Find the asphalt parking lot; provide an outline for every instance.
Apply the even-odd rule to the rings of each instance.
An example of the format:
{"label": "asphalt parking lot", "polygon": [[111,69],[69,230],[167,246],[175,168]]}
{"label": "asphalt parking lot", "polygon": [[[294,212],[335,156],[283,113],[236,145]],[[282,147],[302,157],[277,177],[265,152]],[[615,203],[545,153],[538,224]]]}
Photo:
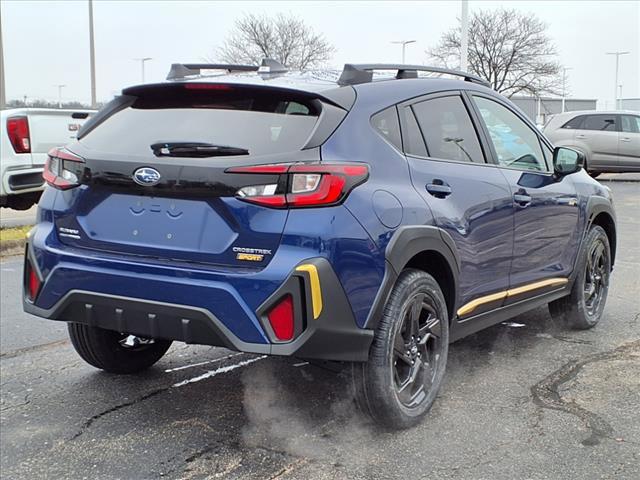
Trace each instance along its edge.
{"label": "asphalt parking lot", "polygon": [[588,331],[572,332],[553,324],[546,309],[538,309],[451,345],[446,382],[435,405],[423,424],[407,432],[391,433],[378,430],[355,412],[346,375],[294,359],[265,358],[214,348],[177,345],[152,369],[139,376],[119,377],[97,371],[81,361],[67,340],[65,325],[24,315],[19,302],[21,259],[13,257],[0,262],[2,284],[0,364],[1,392],[1,476],[8,479],[66,478],[75,479],[220,478],[243,479],[409,479],[432,478],[471,479],[640,479],[640,213],[640,181],[605,181],[613,190],[618,216],[619,248],[605,315],[598,327]]}

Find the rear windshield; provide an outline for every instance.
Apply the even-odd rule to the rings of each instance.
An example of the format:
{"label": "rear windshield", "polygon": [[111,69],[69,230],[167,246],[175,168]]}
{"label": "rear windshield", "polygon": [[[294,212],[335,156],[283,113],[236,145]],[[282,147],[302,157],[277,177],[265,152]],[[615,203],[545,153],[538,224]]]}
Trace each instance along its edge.
{"label": "rear windshield", "polygon": [[262,155],[301,150],[318,120],[321,106],[319,101],[293,97],[269,91],[255,92],[203,90],[175,92],[166,90],[135,98],[126,108],[117,110],[82,137],[81,143],[92,150],[117,154],[148,154],[152,152],[151,145],[164,142],[201,142],[221,146],[229,146],[248,150],[250,155]]}

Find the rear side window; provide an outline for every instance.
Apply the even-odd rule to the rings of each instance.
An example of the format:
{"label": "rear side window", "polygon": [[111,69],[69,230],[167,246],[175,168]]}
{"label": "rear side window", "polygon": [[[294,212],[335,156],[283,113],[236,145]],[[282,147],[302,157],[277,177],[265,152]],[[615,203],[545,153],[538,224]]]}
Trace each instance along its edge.
{"label": "rear side window", "polygon": [[406,131],[403,130],[403,136],[405,153],[412,155],[424,157],[428,156],[424,141],[414,113],[411,107],[406,107],[404,111],[406,122]]}
{"label": "rear side window", "polygon": [[621,123],[622,131],[628,133],[640,133],[640,116],[625,115],[621,115]]}
{"label": "rear side window", "polygon": [[313,130],[318,119],[321,107],[320,101],[292,97],[288,94],[271,91],[246,90],[233,88],[226,90],[193,90],[166,88],[155,91],[144,92],[125,107],[115,111],[81,139],[81,143],[93,150],[115,154],[146,155],[152,153],[150,145],[165,142],[197,142],[248,149],[250,155],[262,155],[295,151],[303,147]]}
{"label": "rear side window", "polygon": [[450,96],[431,99],[412,105],[430,157],[448,160],[476,162],[484,162],[484,156],[475,130],[468,112],[460,96]]}
{"label": "rear side window", "polygon": [[565,123],[562,127],[562,128],[567,129],[579,129],[585,117],[585,116],[581,115],[574,118]]}
{"label": "rear side window", "polygon": [[373,127],[386,139],[398,149],[402,150],[401,136],[398,117],[396,107],[392,106],[374,115],[371,119]]}
{"label": "rear side window", "polygon": [[602,115],[590,115],[586,116],[584,121],[580,127],[580,129],[584,130],[605,131],[617,131],[616,122],[616,115]]}

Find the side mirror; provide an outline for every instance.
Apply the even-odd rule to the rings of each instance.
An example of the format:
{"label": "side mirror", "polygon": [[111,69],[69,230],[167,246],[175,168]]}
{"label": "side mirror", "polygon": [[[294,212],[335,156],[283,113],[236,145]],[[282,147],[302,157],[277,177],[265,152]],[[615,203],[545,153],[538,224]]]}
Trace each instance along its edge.
{"label": "side mirror", "polygon": [[582,153],[572,149],[564,147],[555,147],[553,154],[553,160],[554,172],[558,175],[566,175],[577,172],[584,166],[585,158]]}

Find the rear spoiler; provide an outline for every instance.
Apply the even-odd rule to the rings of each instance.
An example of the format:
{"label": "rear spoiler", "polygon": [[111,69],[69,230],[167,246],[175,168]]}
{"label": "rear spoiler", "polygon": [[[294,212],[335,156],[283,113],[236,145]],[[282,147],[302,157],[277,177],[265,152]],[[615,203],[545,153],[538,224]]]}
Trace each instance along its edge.
{"label": "rear spoiler", "polygon": [[173,89],[178,90],[186,90],[190,89],[197,90],[200,85],[203,90],[210,88],[212,92],[218,89],[221,91],[244,90],[248,92],[254,91],[265,92],[266,90],[276,93],[296,97],[307,100],[320,100],[345,110],[349,110],[355,101],[355,92],[351,89],[340,88],[330,89],[320,92],[284,87],[276,85],[248,83],[216,81],[206,82],[202,80],[194,81],[170,82],[138,85],[126,88],[122,91],[123,96],[131,96],[136,97],[145,94],[150,94],[159,93],[163,91],[167,92]]}

